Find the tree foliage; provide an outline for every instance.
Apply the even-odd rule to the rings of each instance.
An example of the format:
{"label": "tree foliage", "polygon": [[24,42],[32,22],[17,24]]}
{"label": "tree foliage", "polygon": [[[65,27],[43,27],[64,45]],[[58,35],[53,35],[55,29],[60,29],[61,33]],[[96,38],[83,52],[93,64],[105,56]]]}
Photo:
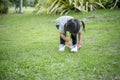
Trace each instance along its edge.
{"label": "tree foliage", "polygon": [[[39,1],[35,8],[35,12],[40,13],[45,12],[49,14],[55,14],[57,13],[62,15],[63,14],[67,14],[71,12],[72,11],[86,12],[95,10],[101,8],[105,8],[103,9],[108,8],[112,8],[116,1],[118,2],[116,4],[120,2],[119,0],[45,0],[45,2],[40,0]],[[119,5],[115,5],[115,7],[117,6]]]}
{"label": "tree foliage", "polygon": [[[11,3],[11,6],[15,6],[15,12],[18,12],[18,8],[20,7],[20,0],[0,0],[0,13],[7,13],[8,11],[9,6]],[[23,6],[35,6],[33,5],[37,4],[38,0],[23,0]]]}
{"label": "tree foliage", "polygon": [[0,13],[7,13],[8,11],[8,0],[0,0]]}

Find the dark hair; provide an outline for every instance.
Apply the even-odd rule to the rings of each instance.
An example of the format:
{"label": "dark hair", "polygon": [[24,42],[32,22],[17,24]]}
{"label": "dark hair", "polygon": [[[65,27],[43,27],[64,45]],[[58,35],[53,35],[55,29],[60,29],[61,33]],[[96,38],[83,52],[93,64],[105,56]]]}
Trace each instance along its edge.
{"label": "dark hair", "polygon": [[85,28],[85,23],[83,21],[79,21],[82,23],[84,33],[86,31]]}
{"label": "dark hair", "polygon": [[[70,19],[70,21],[69,19],[65,25],[65,31],[69,31],[71,34],[76,35],[79,31],[81,26],[80,25],[80,21],[77,19]],[[83,21],[81,21],[83,26],[83,30],[85,31],[85,25]]]}

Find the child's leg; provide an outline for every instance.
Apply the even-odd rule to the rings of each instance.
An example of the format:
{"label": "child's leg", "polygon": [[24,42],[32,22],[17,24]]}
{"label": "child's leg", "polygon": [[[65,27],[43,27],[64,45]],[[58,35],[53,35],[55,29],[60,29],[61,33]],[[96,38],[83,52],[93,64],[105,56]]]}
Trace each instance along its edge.
{"label": "child's leg", "polygon": [[[60,36],[60,40],[59,51],[64,51],[65,49],[65,40],[63,40]],[[65,34],[64,33],[64,35],[65,35]]]}
{"label": "child's leg", "polygon": [[[64,51],[65,49],[65,42],[60,36],[60,40],[59,51]],[[59,25],[56,25],[56,27],[59,31]],[[65,36],[66,36],[66,35],[65,34]]]}
{"label": "child's leg", "polygon": [[77,52],[78,51],[77,48],[77,44],[76,46],[77,42],[77,36],[75,36],[71,35],[73,45],[71,49],[71,52]]}
{"label": "child's leg", "polygon": [[72,43],[73,45],[77,44],[77,36],[73,36],[71,33]]}

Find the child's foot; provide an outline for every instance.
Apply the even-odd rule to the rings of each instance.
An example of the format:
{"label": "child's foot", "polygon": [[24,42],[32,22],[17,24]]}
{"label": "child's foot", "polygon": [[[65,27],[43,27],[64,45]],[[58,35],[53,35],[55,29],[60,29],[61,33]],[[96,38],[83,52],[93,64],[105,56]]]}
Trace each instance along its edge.
{"label": "child's foot", "polygon": [[77,45],[73,45],[71,49],[71,52],[77,52],[78,50]]}
{"label": "child's foot", "polygon": [[59,51],[64,51],[65,49],[65,45],[64,44],[60,44],[59,47]]}

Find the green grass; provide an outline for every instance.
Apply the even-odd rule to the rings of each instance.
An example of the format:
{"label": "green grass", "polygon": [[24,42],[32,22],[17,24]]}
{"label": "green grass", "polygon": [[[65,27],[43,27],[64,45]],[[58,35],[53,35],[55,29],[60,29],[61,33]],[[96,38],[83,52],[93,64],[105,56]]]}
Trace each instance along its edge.
{"label": "green grass", "polygon": [[60,52],[58,51],[59,41],[59,33],[55,27],[55,19],[60,16],[58,15],[48,15],[44,14],[42,15],[38,15],[31,13],[30,14],[31,10],[27,11],[23,14],[14,14],[13,11],[6,15],[0,15],[0,80],[120,80],[120,10],[100,10],[92,12],[86,13],[74,13],[68,14],[74,17],[79,19],[84,18],[86,18],[86,33],[83,32],[83,47],[76,53],[71,53],[68,47],[64,52]]}

